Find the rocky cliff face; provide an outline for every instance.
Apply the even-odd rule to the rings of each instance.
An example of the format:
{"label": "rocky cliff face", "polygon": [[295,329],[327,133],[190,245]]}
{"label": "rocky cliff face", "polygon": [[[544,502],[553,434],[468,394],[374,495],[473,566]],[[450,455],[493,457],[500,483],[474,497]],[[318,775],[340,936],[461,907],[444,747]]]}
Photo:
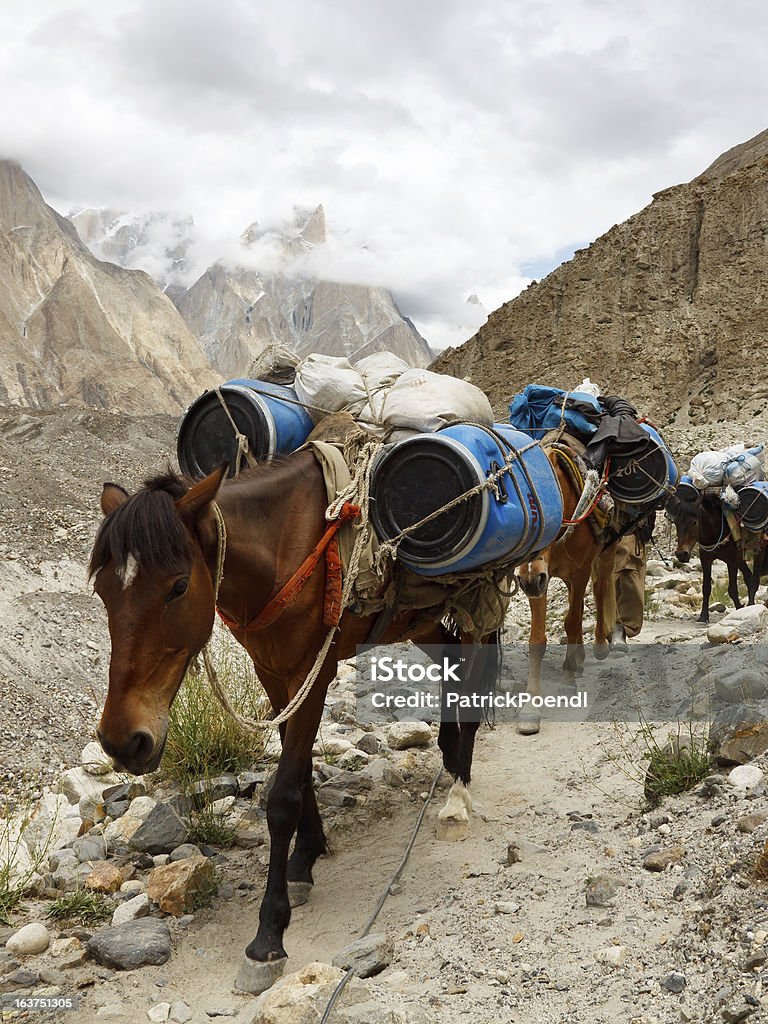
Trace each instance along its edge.
{"label": "rocky cliff face", "polygon": [[[136,218],[110,211],[85,210],[72,217],[81,237],[97,256],[128,266],[144,267],[164,286],[192,332],[199,338],[212,365],[225,377],[244,376],[253,362],[268,346],[275,345],[295,351],[300,357],[314,351],[357,358],[382,350],[391,350],[413,366],[426,366],[432,358],[432,351],[410,321],[401,314],[390,292],[381,288],[319,280],[302,272],[301,259],[326,242],[325,214],[322,205],[313,210],[296,210],[292,223],[281,230],[262,228],[256,221],[242,233],[242,267],[217,263],[209,268],[187,289],[179,285],[179,271],[183,271],[194,229],[192,223],[160,215]],[[269,250],[274,265],[276,253],[279,270],[261,271],[257,252]]]}
{"label": "rocky cliff face", "polygon": [[177,412],[217,379],[200,346],[168,299],[147,275],[98,261],[85,247],[71,223],[46,205],[35,185],[17,163],[0,161],[0,245],[3,255],[0,265],[0,402],[42,408],[68,403],[119,409],[124,412]]}
{"label": "rocky cliff face", "polygon": [[662,424],[677,413],[679,423],[734,419],[746,420],[768,408],[768,383],[763,372],[768,348],[768,131],[721,156],[698,178],[656,194],[649,207],[612,229],[545,278],[493,313],[482,330],[460,348],[445,351],[432,366],[436,370],[469,377],[488,392],[498,413],[505,413],[509,397],[531,382],[574,388],[586,374],[608,391],[625,395]]}
{"label": "rocky cliff face", "polygon": [[[428,345],[397,307],[392,294],[384,289],[312,279],[292,273],[292,262],[327,240],[324,210],[321,205],[313,211],[298,211],[293,228],[277,240],[285,256],[285,272],[267,273],[239,268],[228,268],[218,264],[208,269],[185,294],[173,298],[192,331],[199,337],[213,366],[227,378],[243,374],[268,345],[276,345],[293,350],[301,357],[313,352],[347,356],[354,360],[378,351],[390,350],[414,366],[426,366],[433,357]],[[255,223],[242,236],[245,257],[250,246],[264,239]]]}

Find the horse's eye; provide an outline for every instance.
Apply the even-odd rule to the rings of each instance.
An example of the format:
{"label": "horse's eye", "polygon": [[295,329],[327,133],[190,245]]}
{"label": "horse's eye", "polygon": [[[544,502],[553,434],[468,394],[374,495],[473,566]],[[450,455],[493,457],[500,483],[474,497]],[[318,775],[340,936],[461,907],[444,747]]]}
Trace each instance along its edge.
{"label": "horse's eye", "polygon": [[189,581],[187,577],[182,577],[175,582],[166,600],[169,602],[183,595],[188,590]]}

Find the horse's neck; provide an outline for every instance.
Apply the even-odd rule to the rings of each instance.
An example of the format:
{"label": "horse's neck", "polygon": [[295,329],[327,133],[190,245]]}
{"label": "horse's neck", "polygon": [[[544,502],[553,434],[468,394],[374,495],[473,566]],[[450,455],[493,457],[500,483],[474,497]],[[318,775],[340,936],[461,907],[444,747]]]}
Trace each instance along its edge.
{"label": "horse's neck", "polygon": [[225,484],[217,499],[226,530],[226,551],[219,598],[219,608],[241,621],[253,618],[270,596],[298,567],[316,542],[323,528],[326,493],[321,469],[311,452],[294,454],[276,466],[260,466]]}
{"label": "horse's neck", "polygon": [[722,536],[726,526],[725,521],[725,515],[721,507],[710,506],[712,507],[702,508],[702,514],[700,518],[700,538],[705,545],[710,545],[716,543]]}

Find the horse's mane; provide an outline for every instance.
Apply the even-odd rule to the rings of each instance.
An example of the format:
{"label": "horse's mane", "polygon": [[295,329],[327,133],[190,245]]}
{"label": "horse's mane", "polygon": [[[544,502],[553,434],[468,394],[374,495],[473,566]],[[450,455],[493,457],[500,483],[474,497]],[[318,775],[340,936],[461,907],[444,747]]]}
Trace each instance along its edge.
{"label": "horse's mane", "polygon": [[188,532],[176,510],[174,502],[185,494],[192,482],[169,469],[164,473],[145,481],[141,488],[105,517],[97,533],[89,565],[89,579],[113,559],[117,567],[124,567],[131,554],[145,569],[173,572],[188,568],[192,558],[192,549]]}

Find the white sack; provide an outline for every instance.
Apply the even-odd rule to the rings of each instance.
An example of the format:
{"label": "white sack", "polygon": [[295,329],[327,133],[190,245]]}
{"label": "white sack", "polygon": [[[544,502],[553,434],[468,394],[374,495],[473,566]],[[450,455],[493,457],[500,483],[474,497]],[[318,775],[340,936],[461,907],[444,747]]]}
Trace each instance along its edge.
{"label": "white sack", "polygon": [[737,455],[726,464],[724,472],[724,482],[734,488],[738,488],[752,484],[765,478],[763,462],[763,446],[761,445]]}
{"label": "white sack", "polygon": [[692,459],[689,472],[694,486],[701,490],[713,486],[720,486],[723,482],[725,466],[728,461],[728,454],[722,450],[707,450],[698,454]]}
{"label": "white sack", "polygon": [[388,428],[403,428],[423,432],[434,432],[456,421],[467,421],[492,426],[494,420],[492,408],[485,394],[469,382],[446,375],[437,374],[425,369],[408,369],[385,395],[380,418]]}
{"label": "white sack", "polygon": [[352,365],[346,357],[336,357],[320,354],[311,354],[301,361],[297,369],[294,386],[299,400],[309,407],[307,410],[313,422],[317,423],[327,414],[344,410],[354,415],[358,415],[367,402],[367,394],[362,376]]}

